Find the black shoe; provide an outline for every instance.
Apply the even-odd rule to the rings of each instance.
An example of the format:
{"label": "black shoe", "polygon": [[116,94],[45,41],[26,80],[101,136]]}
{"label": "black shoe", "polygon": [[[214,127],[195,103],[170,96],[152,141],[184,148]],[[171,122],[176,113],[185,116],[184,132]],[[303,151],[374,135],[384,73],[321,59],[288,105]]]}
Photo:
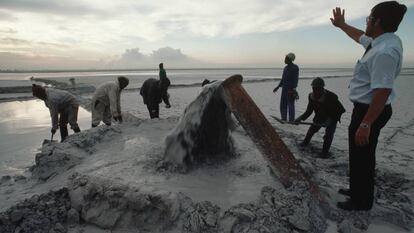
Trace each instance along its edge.
{"label": "black shoe", "polygon": [[343,210],[350,211],[354,211],[352,210],[359,211],[367,211],[371,209],[371,207],[366,207],[358,206],[349,200],[346,201],[337,203],[337,207]]}
{"label": "black shoe", "polygon": [[342,189],[342,188],[338,190],[338,193],[346,196],[351,196],[351,192],[350,189]]}

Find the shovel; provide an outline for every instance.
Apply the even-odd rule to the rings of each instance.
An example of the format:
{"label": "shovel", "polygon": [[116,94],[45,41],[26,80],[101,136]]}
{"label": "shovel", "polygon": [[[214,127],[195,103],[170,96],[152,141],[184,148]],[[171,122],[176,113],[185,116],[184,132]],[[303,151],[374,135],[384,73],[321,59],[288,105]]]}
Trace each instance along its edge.
{"label": "shovel", "polygon": [[51,137],[51,139],[50,140],[46,139],[45,138],[42,144],[43,145],[51,143],[55,143],[56,141],[57,140],[53,140],[53,138],[54,134],[52,132]]}

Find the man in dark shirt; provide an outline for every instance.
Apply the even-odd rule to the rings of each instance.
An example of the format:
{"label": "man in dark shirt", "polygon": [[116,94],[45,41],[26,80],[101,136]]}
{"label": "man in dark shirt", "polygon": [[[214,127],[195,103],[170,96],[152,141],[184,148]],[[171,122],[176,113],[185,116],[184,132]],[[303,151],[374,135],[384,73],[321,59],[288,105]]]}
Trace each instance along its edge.
{"label": "man in dark shirt", "polygon": [[282,90],[280,104],[281,119],[285,121],[287,120],[287,115],[289,111],[289,122],[293,122],[295,118],[295,107],[294,103],[297,96],[296,88],[298,83],[299,71],[299,67],[292,62],[295,60],[295,53],[290,53],[285,56],[284,61],[286,65],[283,71],[282,78],[277,87],[274,88],[273,92],[277,92],[277,90],[282,86]]}
{"label": "man in dark shirt", "polygon": [[329,157],[329,151],[334,135],[336,129],[337,123],[340,119],[341,115],[346,111],[338,99],[337,95],[325,89],[324,88],[324,83],[323,79],[319,78],[315,78],[311,84],[313,92],[309,94],[309,100],[306,111],[294,121],[298,124],[300,121],[305,120],[315,111],[315,115],[312,121],[316,124],[310,126],[304,140],[300,145],[304,146],[308,145],[312,137],[322,126],[326,127],[325,131],[323,147],[321,154],[321,158],[325,158]]}
{"label": "man in dark shirt", "polygon": [[170,81],[166,78],[161,81],[156,79],[150,78],[145,81],[142,86],[140,90],[140,94],[142,97],[144,102],[147,106],[151,119],[154,118],[159,118],[159,105],[163,100],[166,105],[166,109],[171,107],[169,100],[169,95],[167,92],[168,86],[170,85]]}

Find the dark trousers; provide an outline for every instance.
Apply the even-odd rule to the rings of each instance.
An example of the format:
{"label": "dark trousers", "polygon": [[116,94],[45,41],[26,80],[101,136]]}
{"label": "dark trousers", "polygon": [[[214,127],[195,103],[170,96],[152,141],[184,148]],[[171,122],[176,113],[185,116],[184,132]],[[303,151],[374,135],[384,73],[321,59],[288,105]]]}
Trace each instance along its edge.
{"label": "dark trousers", "polygon": [[157,104],[153,104],[155,105],[147,105],[147,108],[149,112],[150,116],[151,119],[155,118],[159,118],[159,105]]}
{"label": "dark trousers", "polygon": [[[68,132],[67,125],[69,121],[69,112],[67,111],[61,111],[59,114],[59,127],[61,138],[62,143],[67,137],[68,136]],[[78,125],[77,124],[72,128],[75,133],[81,132],[80,131],[80,129]],[[77,119],[77,114],[76,117]]]}
{"label": "dark trousers", "polygon": [[282,88],[281,98],[280,101],[280,105],[281,119],[283,120],[287,120],[287,116],[289,112],[289,121],[294,121],[295,119],[295,102],[294,98],[291,98],[288,92],[289,89],[287,88]]}
{"label": "dark trousers", "polygon": [[349,162],[350,180],[351,202],[359,207],[368,209],[372,208],[374,197],[374,188],[375,166],[376,161],[375,154],[377,144],[381,129],[386,125],[392,114],[392,109],[390,105],[386,105],[382,112],[371,126],[370,131],[369,144],[361,146],[355,145],[355,135],[369,107],[367,104],[363,104],[355,103],[348,132],[349,134]]}
{"label": "dark trousers", "polygon": [[[337,121],[332,120],[326,127],[325,129],[325,133],[323,138],[324,140],[323,146],[322,153],[326,154],[328,153],[332,143],[336,129],[337,125]],[[308,130],[304,140],[302,144],[307,145],[310,141],[314,134],[318,132],[320,130],[321,126],[313,125],[311,125]]]}
{"label": "dark trousers", "polygon": [[61,141],[64,141],[68,135],[68,131],[67,127],[68,121],[68,114],[65,110],[64,112],[60,112],[59,124],[59,128],[61,137]]}

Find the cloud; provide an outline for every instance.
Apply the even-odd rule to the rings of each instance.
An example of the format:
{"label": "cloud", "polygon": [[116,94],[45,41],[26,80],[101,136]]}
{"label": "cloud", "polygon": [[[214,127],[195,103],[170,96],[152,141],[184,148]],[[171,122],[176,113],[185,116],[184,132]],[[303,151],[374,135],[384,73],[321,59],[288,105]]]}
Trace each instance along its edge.
{"label": "cloud", "polygon": [[209,64],[200,61],[182,53],[180,49],[174,49],[170,47],[164,47],[153,51],[149,54],[145,54],[140,52],[139,48],[126,49],[118,58],[106,59],[79,59],[75,57],[53,56],[48,56],[33,54],[29,54],[21,52],[0,52],[0,69],[32,70],[47,69],[126,69],[149,68],[157,68],[160,62],[164,62],[168,68],[179,68],[203,67]]}
{"label": "cloud", "polygon": [[149,54],[145,54],[140,52],[139,48],[128,49],[121,55],[119,59],[112,60],[108,63],[108,67],[122,69],[147,68],[151,68],[158,67],[159,63],[163,62],[170,67],[179,68],[198,67],[205,66],[206,64],[185,54],[179,49],[174,49],[170,47],[164,47],[153,51]]}
{"label": "cloud", "polygon": [[[288,30],[300,27],[330,23],[331,11],[338,3],[334,1],[320,0],[309,1],[305,0],[258,0],[254,1],[248,0],[195,1],[189,0],[176,0],[172,3],[166,0],[143,0],[139,1],[133,0],[114,1],[86,0],[75,1],[71,0],[0,0],[0,8],[15,13],[8,17],[16,17],[25,22],[30,22],[33,18],[33,14],[38,14],[38,18],[45,14],[54,14],[59,20],[49,20],[50,27],[74,28],[81,33],[91,33],[103,37],[114,38],[110,35],[121,36],[131,36],[136,35],[151,41],[163,39],[170,35],[182,34],[186,36],[203,36],[207,37],[224,36],[229,37],[252,33],[262,33]],[[349,20],[368,15],[370,10],[378,1],[374,0],[363,1],[355,0],[349,0],[339,4],[350,11],[346,13]],[[38,25],[32,24],[33,29],[40,27],[49,27],[46,24]],[[407,5],[414,5],[413,0],[405,1]]]}
{"label": "cloud", "polygon": [[13,34],[17,33],[17,31],[11,28],[0,28],[0,34]]}
{"label": "cloud", "polygon": [[[231,53],[232,43],[226,43],[222,50],[220,42],[233,40],[237,41],[238,37],[245,35],[262,35],[267,33],[287,31],[297,28],[326,24],[330,24],[331,10],[338,5],[346,9],[346,20],[360,18],[369,14],[370,10],[380,0],[369,0],[365,1],[355,0],[340,1],[316,0],[219,0],[202,1],[186,0],[139,0],[106,1],[95,0],[0,0],[0,38],[14,38],[22,40],[20,45],[25,47],[19,51],[27,51],[26,55],[39,54],[43,57],[78,57],[88,60],[98,60],[104,57],[112,57],[125,48],[139,47],[145,51],[161,47],[167,44],[185,49],[189,53],[209,57],[210,47],[220,56]],[[158,49],[149,54],[144,54],[138,49],[126,50],[122,56],[114,60],[114,64],[127,67],[143,64],[154,66],[151,62],[157,64],[158,60],[167,59],[180,64],[196,62],[179,50],[165,47],[165,51]],[[9,52],[17,51],[13,46],[6,47],[0,44],[0,51]],[[414,5],[414,0],[407,0],[402,2],[409,6]],[[4,40],[12,45],[13,40]],[[23,46],[22,41],[31,42]]]}
{"label": "cloud", "polygon": [[9,13],[9,12],[1,10],[1,7],[0,10],[0,21],[14,21],[18,19],[12,15],[14,14]]}
{"label": "cloud", "polygon": [[2,37],[4,38],[0,38],[0,44],[5,45],[26,45],[30,44],[30,41],[21,39],[14,38],[8,37]]}
{"label": "cloud", "polygon": [[29,0],[1,0],[0,5],[0,9],[4,9],[13,12],[23,12],[40,13],[44,13],[60,15],[67,15],[71,16],[76,15],[78,16],[90,14],[99,15],[104,15],[104,11],[98,9],[87,3],[87,1],[83,4],[79,3],[83,1],[74,1],[62,0],[58,1],[48,0],[35,0],[37,1]]}
{"label": "cloud", "polygon": [[20,53],[6,52],[0,52],[0,70],[28,70],[67,69],[89,69],[99,67],[100,63],[94,60],[78,60],[73,58],[63,57],[49,56],[33,55],[29,55]]}

